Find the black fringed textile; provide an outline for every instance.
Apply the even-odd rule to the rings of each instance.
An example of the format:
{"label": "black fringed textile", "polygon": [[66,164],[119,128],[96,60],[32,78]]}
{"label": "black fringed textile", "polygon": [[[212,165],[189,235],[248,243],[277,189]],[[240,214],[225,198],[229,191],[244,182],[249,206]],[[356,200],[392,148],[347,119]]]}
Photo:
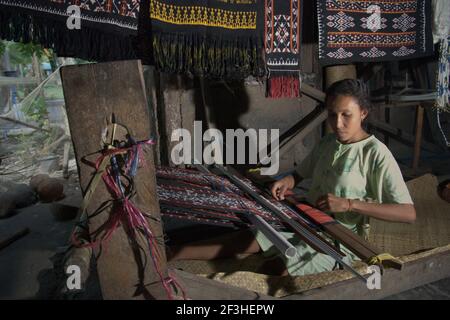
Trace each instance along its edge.
{"label": "black fringed textile", "polygon": [[433,42],[431,30],[431,1],[425,0],[381,1],[327,0],[318,0],[319,44],[319,60],[322,65],[338,64],[358,62],[389,61],[403,59],[409,59],[433,54]]}
{"label": "black fringed textile", "polygon": [[257,76],[264,75],[264,66],[262,60],[262,42],[257,33],[257,7],[256,0],[149,0],[152,35],[153,58],[156,68],[163,72],[186,74],[210,78],[233,79],[241,79],[250,75]]}
{"label": "black fringed textile", "polygon": [[301,83],[300,72],[300,56],[301,36],[302,14],[303,0],[264,0],[264,29],[266,64],[268,73],[267,78],[267,85],[266,96],[271,98],[296,97],[300,96],[300,87]]}
{"label": "black fringed textile", "polygon": [[[68,57],[73,57],[96,61],[110,61],[136,58],[136,51],[134,47],[134,43],[137,32],[139,9],[139,0],[98,0],[94,1],[88,0],[0,0],[0,38],[25,43],[31,42],[38,43],[47,48],[53,49],[59,56]],[[68,6],[77,5],[81,10],[81,28],[70,30],[67,26],[67,21],[72,12],[67,12]]]}

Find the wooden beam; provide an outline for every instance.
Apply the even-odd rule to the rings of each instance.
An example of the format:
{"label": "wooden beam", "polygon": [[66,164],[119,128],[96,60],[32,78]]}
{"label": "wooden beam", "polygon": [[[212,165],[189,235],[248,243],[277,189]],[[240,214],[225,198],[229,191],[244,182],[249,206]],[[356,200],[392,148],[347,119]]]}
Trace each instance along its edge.
{"label": "wooden beam", "polygon": [[36,78],[32,78],[14,77],[10,77],[0,76],[0,86],[13,85],[29,85],[39,83],[39,80]]}
{"label": "wooden beam", "polygon": [[319,102],[323,103],[325,102],[325,98],[326,96],[324,92],[313,87],[305,83],[303,83],[301,87],[301,92],[313,99]]}
{"label": "wooden beam", "polygon": [[[319,125],[327,118],[327,110],[324,109],[318,106],[312,111],[284,133],[280,136],[280,145],[279,147],[280,157],[284,154],[291,150],[296,144],[301,142],[304,138],[307,135]],[[262,154],[267,154],[270,156],[270,154],[266,152],[272,147],[270,143],[266,148]],[[264,163],[266,159],[260,159],[259,164]]]}
{"label": "wooden beam", "polygon": [[29,228],[25,228],[20,231],[5,239],[0,241],[0,250],[4,249],[5,248],[16,241],[20,239],[29,233],[30,233],[30,229]]}
{"label": "wooden beam", "polygon": [[370,290],[362,283],[354,278],[304,292],[285,297],[284,299],[295,300],[344,299],[352,300],[355,299],[380,299],[436,281],[450,276],[450,250],[448,249],[422,258],[404,263],[403,267],[401,271],[390,269],[386,269],[381,279],[381,289]]}
{"label": "wooden beam", "polygon": [[419,102],[399,102],[397,103],[374,103],[374,106],[378,108],[378,107],[391,108],[399,108],[412,107],[416,107],[418,103]]}
{"label": "wooden beam", "polygon": [[179,75],[171,75],[162,73],[160,76],[160,90],[158,98],[158,105],[157,112],[159,127],[160,150],[161,152],[160,157],[161,165],[170,166],[175,166],[171,158],[171,151],[177,143],[176,141],[171,142],[171,136],[174,130],[182,128],[182,118],[181,103],[182,89],[183,91],[181,76]]}
{"label": "wooden beam", "polygon": [[[312,111],[295,124],[280,136],[280,143],[279,150],[281,156],[291,150],[296,144],[301,142],[307,134],[308,134],[324,121],[327,119],[327,111],[321,107],[318,106]],[[325,103],[325,93],[307,84],[303,83],[301,89],[302,93],[315,100],[321,103]],[[271,147],[270,142],[262,154],[266,154],[270,156],[267,152]],[[260,159],[258,165],[265,162],[266,159]]]}
{"label": "wooden beam", "polygon": [[307,135],[324,121],[327,119],[327,110],[319,107],[316,107],[312,112],[300,120],[294,127],[299,128],[295,134],[291,137],[282,142],[280,146],[280,158],[284,154],[291,150],[296,144],[301,142],[305,137]]}
{"label": "wooden beam", "polygon": [[420,154],[422,137],[423,125],[424,114],[424,110],[423,106],[419,105],[416,110],[417,110],[416,119],[416,126],[415,135],[414,148],[413,161],[412,168],[414,172],[417,172],[419,166]]}
{"label": "wooden beam", "polygon": [[170,271],[180,283],[184,290],[186,295],[191,299],[196,300],[278,300],[277,298],[264,294],[251,291],[246,289],[233,286],[217,281],[175,269],[170,270]]}
{"label": "wooden beam", "polygon": [[[151,133],[149,111],[147,103],[141,63],[134,60],[107,63],[78,65],[63,67],[61,71],[67,114],[79,173],[81,189],[84,195],[96,170],[88,162],[97,160],[103,147],[102,134],[114,113],[116,122],[127,127],[134,138],[138,141],[149,139]],[[97,268],[102,292],[104,299],[163,299],[167,297],[152,261],[145,239],[129,239],[121,224],[112,236],[102,250],[96,248]],[[153,156],[151,151],[144,148],[143,156],[144,166],[140,167],[134,181],[136,193],[131,199],[142,211],[152,216],[148,220],[152,232],[160,241],[157,249],[162,256],[160,268],[163,277],[167,277],[167,271],[162,229],[161,227],[159,206],[156,196],[156,182]],[[103,204],[112,199],[104,184],[100,181],[87,208],[87,214],[91,216],[89,227],[91,231],[103,226],[112,213],[110,207],[96,216],[91,215]]]}
{"label": "wooden beam", "polygon": [[[378,130],[389,135],[391,137],[402,143],[412,147],[414,146],[415,137],[413,135],[406,133],[400,129],[394,127],[390,125],[380,121],[373,119],[369,119],[368,124]],[[432,152],[441,152],[442,150],[437,146],[432,143],[423,140],[421,144],[422,148]]]}
{"label": "wooden beam", "polygon": [[148,98],[149,105],[152,136],[157,137],[155,145],[153,149],[153,154],[155,165],[159,166],[161,165],[160,152],[161,148],[160,146],[161,142],[159,138],[160,136],[159,132],[158,115],[158,93],[160,89],[160,77],[159,72],[155,70],[154,66],[144,66],[144,78],[146,86],[146,94]]}
{"label": "wooden beam", "polygon": [[11,118],[10,117],[0,116],[0,119],[3,120],[14,123],[27,127],[37,130],[46,132],[50,132],[51,131],[34,125],[23,122],[22,121]]}

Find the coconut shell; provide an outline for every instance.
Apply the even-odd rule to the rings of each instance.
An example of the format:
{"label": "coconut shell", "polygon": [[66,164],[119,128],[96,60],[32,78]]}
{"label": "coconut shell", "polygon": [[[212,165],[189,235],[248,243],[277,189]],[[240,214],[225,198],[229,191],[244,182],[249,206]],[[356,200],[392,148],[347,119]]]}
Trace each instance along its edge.
{"label": "coconut shell", "polygon": [[18,184],[16,185],[10,189],[11,196],[14,200],[16,205],[16,208],[23,208],[32,205],[38,201],[35,191],[29,186],[25,184]]}
{"label": "coconut shell", "polygon": [[46,181],[50,179],[49,175],[45,174],[40,174],[33,176],[30,181],[30,187],[35,191],[37,190],[39,185],[45,181]]}
{"label": "coconut shell", "polygon": [[0,194],[0,204],[1,202],[0,209],[0,219],[3,219],[8,218],[12,216],[16,213],[16,207],[15,200],[11,195],[10,193],[2,193],[4,194]]}
{"label": "coconut shell", "polygon": [[441,182],[438,187],[438,193],[441,198],[446,201],[450,203],[450,180],[446,180],[442,182]]}
{"label": "coconut shell", "polygon": [[38,195],[41,202],[51,202],[56,201],[63,198],[64,196],[64,192],[63,194],[64,188],[62,183],[60,183],[57,179],[53,179],[51,178],[39,184],[37,190]]}
{"label": "coconut shell", "polygon": [[442,199],[450,203],[450,188],[446,188],[441,192],[440,196]]}

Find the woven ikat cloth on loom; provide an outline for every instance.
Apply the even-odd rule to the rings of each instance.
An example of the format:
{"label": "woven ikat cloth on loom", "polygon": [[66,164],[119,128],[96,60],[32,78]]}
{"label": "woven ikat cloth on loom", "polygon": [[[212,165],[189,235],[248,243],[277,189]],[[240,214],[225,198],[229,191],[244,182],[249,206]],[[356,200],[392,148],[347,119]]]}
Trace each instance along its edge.
{"label": "woven ikat cloth on loom", "polygon": [[275,98],[288,97],[298,97],[300,94],[300,59],[302,8],[303,0],[264,0],[264,45],[268,75],[268,81],[267,96]]}
{"label": "woven ikat cloth on loom", "polygon": [[[132,45],[132,39],[137,33],[140,0],[0,0],[0,38],[21,42],[32,42],[39,43],[45,47],[54,49],[59,56],[74,57],[99,61],[125,59],[130,59],[136,57]],[[69,29],[68,22],[70,15],[75,16],[76,12],[67,9],[75,8],[69,6],[77,6],[80,10],[80,28]]]}
{"label": "woven ikat cloth on loom", "polygon": [[319,60],[322,65],[339,64],[356,62],[379,61],[384,61],[415,58],[433,54],[433,48],[431,10],[431,1],[423,0],[348,1],[344,0],[318,0],[319,46]]}
{"label": "woven ikat cloth on loom", "polygon": [[[247,213],[260,216],[278,230],[286,230],[281,222],[269,211],[253,200],[248,198],[241,190],[225,178],[210,174],[201,173],[197,171],[177,168],[159,167],[156,172],[157,182],[157,189],[161,212],[164,216],[177,219],[194,221],[200,223],[213,225],[232,226],[236,227],[249,226],[242,214]],[[279,204],[277,201],[269,201],[276,206],[286,214],[296,220],[299,219],[298,215],[290,209]],[[258,192],[249,180],[242,180],[247,186],[251,187],[254,191]],[[303,219],[301,223],[307,223]]]}
{"label": "woven ikat cloth on loom", "polygon": [[156,67],[163,72],[184,74],[214,78],[242,79],[250,75],[261,76],[264,72],[261,52],[263,44],[257,33],[257,5],[255,0],[149,0],[152,35],[152,45],[154,62]]}

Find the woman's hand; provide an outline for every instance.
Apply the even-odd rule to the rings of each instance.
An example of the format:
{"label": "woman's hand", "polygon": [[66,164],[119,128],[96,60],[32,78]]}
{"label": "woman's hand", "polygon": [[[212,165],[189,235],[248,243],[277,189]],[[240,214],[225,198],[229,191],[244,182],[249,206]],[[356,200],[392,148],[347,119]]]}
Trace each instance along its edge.
{"label": "woman's hand", "polygon": [[295,180],[293,176],[289,175],[277,181],[272,185],[271,190],[272,195],[275,199],[280,201],[285,199],[284,197],[287,190],[292,189],[295,187]]}
{"label": "woman's hand", "polygon": [[325,211],[329,211],[338,213],[341,212],[345,212],[349,210],[350,208],[350,203],[348,199],[338,197],[330,193],[327,194],[322,196],[317,199],[316,204],[316,205],[320,210]]}

